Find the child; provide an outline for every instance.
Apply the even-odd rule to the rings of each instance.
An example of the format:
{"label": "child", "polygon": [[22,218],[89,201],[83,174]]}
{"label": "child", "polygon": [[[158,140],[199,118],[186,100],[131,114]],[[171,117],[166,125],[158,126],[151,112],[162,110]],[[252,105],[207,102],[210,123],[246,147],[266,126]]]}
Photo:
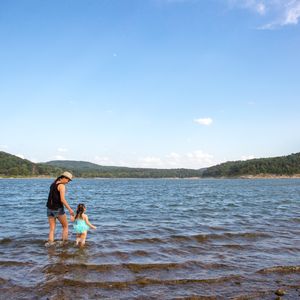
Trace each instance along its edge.
{"label": "child", "polygon": [[85,213],[86,209],[85,205],[81,203],[82,204],[78,204],[76,215],[75,217],[71,215],[71,221],[74,222],[74,227],[76,234],[76,245],[79,245],[84,246],[87,235],[87,232],[89,228],[96,229],[96,227],[89,222],[88,217]]}

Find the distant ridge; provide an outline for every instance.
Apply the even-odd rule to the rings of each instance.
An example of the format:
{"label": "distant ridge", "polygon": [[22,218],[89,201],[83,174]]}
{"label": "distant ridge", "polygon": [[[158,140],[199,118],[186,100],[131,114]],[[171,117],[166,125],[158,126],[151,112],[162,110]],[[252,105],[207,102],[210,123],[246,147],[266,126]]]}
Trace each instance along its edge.
{"label": "distant ridge", "polygon": [[203,171],[202,177],[230,177],[253,176],[291,176],[300,174],[300,153],[296,153],[290,155],[270,158],[266,158],[254,159],[243,161],[235,161],[223,163],[212,167],[210,167]]}
{"label": "distant ridge", "polygon": [[140,168],[117,167],[111,166],[101,166],[90,162],[66,160],[52,161],[44,163],[34,163],[30,161],[2,151],[0,151],[0,177],[56,177],[66,170],[71,171],[76,177],[91,178],[171,178],[186,178],[195,177],[199,178],[201,176],[202,170],[185,169],[184,168],[178,169],[162,169]]}
{"label": "distant ridge", "polygon": [[47,176],[55,176],[61,173],[63,170],[57,167],[38,163],[34,163],[30,161],[2,151],[0,151],[0,177],[24,177]]}
{"label": "distant ridge", "polygon": [[185,168],[171,169],[139,168],[135,168],[111,166],[103,166],[89,162],[84,161],[62,160],[51,161],[44,163],[34,163],[30,161],[2,151],[0,151],[0,177],[56,177],[63,171],[67,170],[72,172],[76,177],[91,178],[186,178],[208,178],[206,177],[220,178],[224,177],[229,178],[252,177],[260,176],[264,177],[271,176],[300,176],[300,153],[291,154],[291,155],[269,158],[252,159],[245,161],[232,161],[220,164],[212,167],[201,169],[183,169]]}
{"label": "distant ridge", "polygon": [[201,177],[202,170],[186,169],[182,168],[174,169],[166,169],[144,168],[116,167],[118,166],[103,166],[88,162],[82,161],[62,160],[57,161],[52,161],[44,163],[46,165],[68,170],[72,172],[77,177],[89,177],[96,178],[94,177],[109,178],[182,178],[197,177]]}

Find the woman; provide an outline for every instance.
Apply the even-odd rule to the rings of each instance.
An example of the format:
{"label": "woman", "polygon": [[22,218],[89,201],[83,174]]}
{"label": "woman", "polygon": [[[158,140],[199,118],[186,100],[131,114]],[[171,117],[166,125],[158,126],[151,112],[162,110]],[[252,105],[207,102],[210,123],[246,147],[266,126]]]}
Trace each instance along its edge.
{"label": "woman", "polygon": [[69,172],[64,172],[51,184],[48,198],[47,207],[47,213],[49,224],[49,234],[47,246],[53,244],[54,240],[54,236],[56,224],[56,219],[58,219],[61,224],[63,229],[62,232],[62,240],[67,242],[68,236],[68,222],[67,217],[65,213],[64,206],[68,209],[71,216],[75,215],[74,214],[65,197],[65,185],[72,181],[72,174]]}

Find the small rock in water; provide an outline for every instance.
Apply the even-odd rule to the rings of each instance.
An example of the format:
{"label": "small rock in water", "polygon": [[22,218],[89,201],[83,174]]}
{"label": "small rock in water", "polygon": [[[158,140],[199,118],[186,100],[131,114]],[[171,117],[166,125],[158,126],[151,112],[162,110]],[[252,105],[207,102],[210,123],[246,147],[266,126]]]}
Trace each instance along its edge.
{"label": "small rock in water", "polygon": [[275,292],[276,295],[281,296],[283,296],[287,293],[282,289],[277,289]]}

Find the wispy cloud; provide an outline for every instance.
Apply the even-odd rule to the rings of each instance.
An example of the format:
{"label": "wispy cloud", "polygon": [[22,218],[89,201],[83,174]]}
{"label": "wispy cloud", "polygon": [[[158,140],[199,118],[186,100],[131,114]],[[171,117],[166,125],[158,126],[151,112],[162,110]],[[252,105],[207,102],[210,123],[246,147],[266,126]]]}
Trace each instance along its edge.
{"label": "wispy cloud", "polygon": [[[264,24],[257,29],[275,29],[283,26],[290,25],[295,25],[299,23],[300,17],[300,0],[223,0],[224,4],[228,4],[231,9],[245,9],[253,12],[263,17]],[[156,0],[165,3],[189,2],[193,1],[195,2],[199,2],[202,0]]]}
{"label": "wispy cloud", "polygon": [[267,23],[258,28],[260,29],[274,29],[283,26],[290,25],[294,25],[298,24],[300,17],[300,0],[227,0],[232,8],[238,8],[247,9],[253,11],[258,14],[268,19]]}
{"label": "wispy cloud", "polygon": [[245,155],[241,157],[241,160],[244,161],[252,159],[256,158],[255,157],[254,155]]}
{"label": "wispy cloud", "polygon": [[206,153],[201,150],[198,150],[190,152],[181,154],[183,153],[172,152],[168,154],[163,157],[156,157],[152,156],[140,158],[137,163],[137,166],[141,167],[158,168],[186,168],[197,169],[213,165],[215,163],[213,155]]}
{"label": "wispy cloud", "polygon": [[175,168],[181,168],[198,169],[216,164],[214,156],[201,150],[196,150],[189,152],[185,153],[171,152],[165,155],[159,156],[155,156],[153,155],[137,157],[137,154],[135,154],[136,158],[131,156],[126,158],[124,156],[120,159],[114,159],[114,160],[107,156],[95,156],[93,162],[101,165],[108,166],[120,166],[140,168],[164,168],[168,169]]}
{"label": "wispy cloud", "polygon": [[287,6],[286,13],[285,11],[285,16],[284,20],[283,25],[292,24],[298,24],[298,23],[300,16],[300,1],[298,0],[293,0],[295,1],[290,1],[290,2]]}
{"label": "wispy cloud", "polygon": [[105,156],[95,156],[93,162],[100,165],[109,166],[113,166],[117,165],[115,161],[110,159],[109,157]]}
{"label": "wispy cloud", "polygon": [[258,0],[228,0],[231,7],[234,8],[238,7],[236,8],[248,9],[257,13],[261,15],[264,15],[266,12],[267,8],[265,2],[266,1]]}
{"label": "wispy cloud", "polygon": [[56,160],[66,160],[64,159],[66,158],[61,155],[55,155],[54,158]]}
{"label": "wispy cloud", "polygon": [[61,147],[56,150],[61,153],[65,153],[68,152],[68,149]]}
{"label": "wispy cloud", "polygon": [[194,122],[201,125],[208,126],[212,124],[213,120],[211,118],[207,117],[208,118],[202,118],[194,119]]}
{"label": "wispy cloud", "polygon": [[25,156],[22,154],[16,154],[16,156],[22,159],[25,159]]}

